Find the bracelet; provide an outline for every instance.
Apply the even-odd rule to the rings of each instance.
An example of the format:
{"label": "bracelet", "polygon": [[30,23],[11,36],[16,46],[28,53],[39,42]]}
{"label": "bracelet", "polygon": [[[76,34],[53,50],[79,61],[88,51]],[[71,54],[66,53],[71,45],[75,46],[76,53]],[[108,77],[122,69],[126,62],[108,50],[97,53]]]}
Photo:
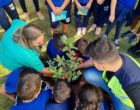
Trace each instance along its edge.
{"label": "bracelet", "polygon": [[89,0],[90,3],[94,2],[92,1],[94,0]]}

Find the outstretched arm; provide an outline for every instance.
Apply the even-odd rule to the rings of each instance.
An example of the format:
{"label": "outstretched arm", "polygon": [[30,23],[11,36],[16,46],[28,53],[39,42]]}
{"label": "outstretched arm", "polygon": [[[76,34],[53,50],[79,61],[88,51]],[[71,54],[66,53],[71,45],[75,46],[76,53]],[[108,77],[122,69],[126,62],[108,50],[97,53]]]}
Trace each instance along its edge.
{"label": "outstretched arm", "polygon": [[55,74],[54,73],[49,71],[48,69],[44,67],[43,70],[39,71],[40,73],[45,74],[43,75],[47,77],[51,77]]}
{"label": "outstretched arm", "polygon": [[83,63],[78,65],[76,69],[76,70],[89,68],[94,67],[94,65],[91,59],[87,60],[87,61]]}

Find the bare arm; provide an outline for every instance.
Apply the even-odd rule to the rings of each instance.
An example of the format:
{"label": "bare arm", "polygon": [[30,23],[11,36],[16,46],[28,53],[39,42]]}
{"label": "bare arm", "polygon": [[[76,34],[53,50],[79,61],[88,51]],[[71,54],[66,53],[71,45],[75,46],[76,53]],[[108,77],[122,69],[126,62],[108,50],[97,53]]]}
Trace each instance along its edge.
{"label": "bare arm", "polygon": [[78,65],[76,70],[89,68],[94,67],[94,65],[91,59],[87,60],[87,61],[83,63]]}
{"label": "bare arm", "polygon": [[111,5],[110,14],[111,12],[109,19],[109,20],[111,23],[114,22],[115,18],[115,12],[116,8],[117,0],[111,0]]}
{"label": "bare arm", "polygon": [[57,15],[61,15],[60,14],[65,8],[68,4],[69,4],[70,0],[65,0],[61,7],[56,7],[56,10],[53,12]]}
{"label": "bare arm", "polygon": [[92,4],[93,0],[89,0],[89,2],[87,3],[85,8],[88,9],[90,9]]}
{"label": "bare arm", "polygon": [[56,8],[53,3],[52,0],[46,0],[47,2],[50,6],[53,11],[56,9]]}
{"label": "bare arm", "polygon": [[77,1],[79,0],[74,0],[75,4],[77,8],[78,9],[82,9],[83,8],[79,2]]}
{"label": "bare arm", "polygon": [[63,11],[68,4],[69,4],[70,0],[65,0],[61,7],[62,11]]}
{"label": "bare arm", "polygon": [[45,74],[43,75],[47,77],[51,77],[55,74],[54,73],[49,71],[48,69],[44,67],[43,70],[39,71],[40,73]]}

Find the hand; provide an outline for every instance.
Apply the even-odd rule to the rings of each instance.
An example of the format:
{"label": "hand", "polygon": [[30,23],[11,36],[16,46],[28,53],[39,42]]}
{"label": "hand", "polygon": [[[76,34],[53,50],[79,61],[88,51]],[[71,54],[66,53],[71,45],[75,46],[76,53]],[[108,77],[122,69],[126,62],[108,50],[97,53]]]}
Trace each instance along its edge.
{"label": "hand", "polygon": [[61,7],[56,7],[55,11],[54,9],[54,14],[56,15],[60,15],[61,11],[62,11]]}
{"label": "hand", "polygon": [[76,4],[77,9],[83,9],[83,8],[80,4],[79,2],[78,4]]}
{"label": "hand", "polygon": [[91,3],[87,3],[86,7],[84,8],[86,9],[90,9],[91,5]]}
{"label": "hand", "polygon": [[55,7],[56,8],[52,9],[54,14],[56,15],[56,12],[57,8]]}
{"label": "hand", "polygon": [[113,23],[115,19],[115,15],[110,15],[109,20],[112,24]]}

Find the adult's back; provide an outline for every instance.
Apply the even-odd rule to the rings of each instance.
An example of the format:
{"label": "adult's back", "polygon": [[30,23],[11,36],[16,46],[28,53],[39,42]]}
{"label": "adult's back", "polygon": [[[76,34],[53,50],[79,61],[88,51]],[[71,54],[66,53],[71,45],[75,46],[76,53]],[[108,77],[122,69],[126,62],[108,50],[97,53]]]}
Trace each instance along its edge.
{"label": "adult's back", "polygon": [[[27,25],[26,29],[27,28],[26,30],[31,27],[34,27],[35,25],[30,26],[29,27],[26,22],[19,20],[15,19],[17,20],[13,20],[12,25],[7,31],[4,35],[1,42],[0,43],[0,62],[4,67],[8,69],[13,70],[26,66],[26,67],[30,67],[34,68],[38,71],[41,71],[44,67],[44,66],[40,60],[39,57],[39,53],[34,49],[30,48],[27,46],[26,45],[28,42],[30,42],[26,35],[23,35],[24,32],[19,32],[22,31],[25,25],[26,27]],[[36,30],[33,28],[31,32],[31,33],[35,32],[33,33],[39,34],[37,35],[43,34],[40,29]],[[17,38],[12,36],[14,35],[12,34],[17,34]],[[20,43],[18,42],[14,42],[17,40],[18,41],[18,39],[19,39]],[[23,34],[22,35],[18,35],[18,32],[19,34],[21,33]],[[22,40],[20,39],[19,38],[20,36],[22,39]],[[26,44],[24,45],[21,44],[21,43]],[[29,34],[29,31],[28,33],[25,34]],[[16,31],[17,33],[15,33]],[[33,34],[32,36],[34,36]],[[38,39],[37,37],[36,39]],[[20,28],[22,29],[19,29]],[[24,37],[26,38],[23,38]]]}

